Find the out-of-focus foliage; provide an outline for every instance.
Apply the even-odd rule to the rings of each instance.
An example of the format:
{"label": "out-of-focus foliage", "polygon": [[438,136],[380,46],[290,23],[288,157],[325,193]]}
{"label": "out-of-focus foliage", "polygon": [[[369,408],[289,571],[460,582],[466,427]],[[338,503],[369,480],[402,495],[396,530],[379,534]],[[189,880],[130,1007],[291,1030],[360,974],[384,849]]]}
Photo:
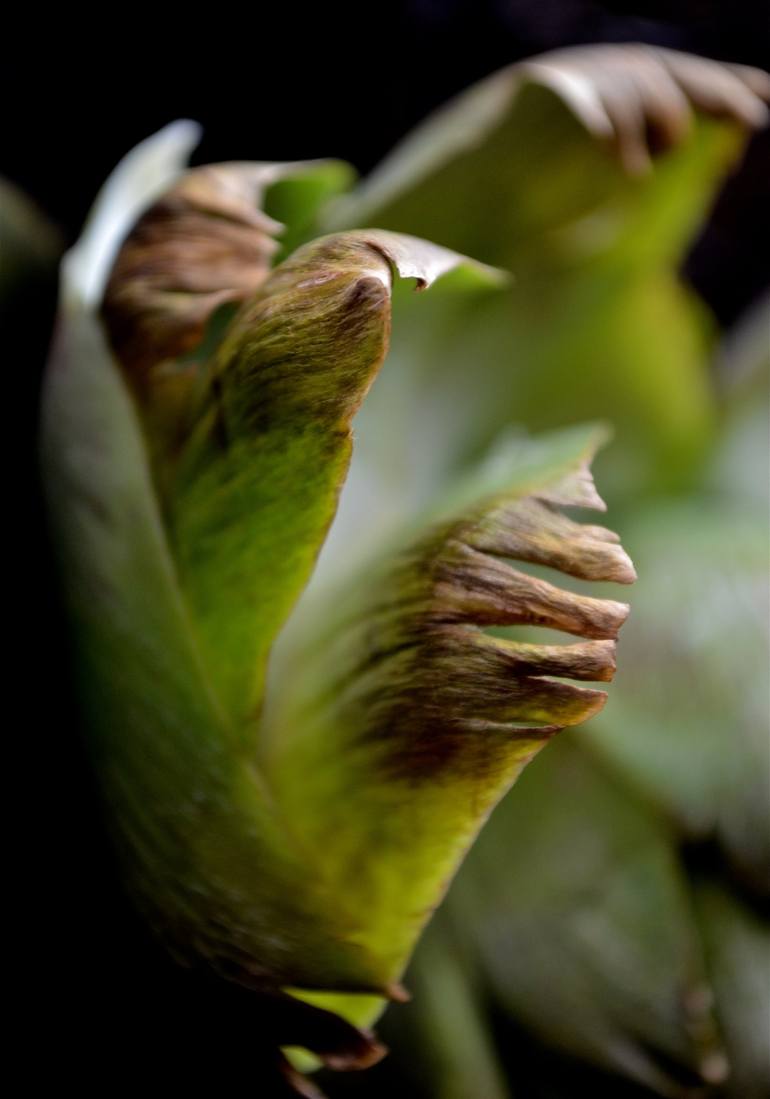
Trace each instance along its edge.
{"label": "out-of-focus foliage", "polygon": [[28,365],[16,383],[22,389],[35,393],[28,407],[36,409],[41,365],[44,361],[54,315],[58,263],[64,243],[55,227],[15,186],[0,177],[0,328],[7,354],[12,358],[21,356]]}
{"label": "out-of-focus foliage", "polygon": [[14,186],[7,181],[0,179],[0,296],[1,315],[4,325],[11,316],[15,296],[23,286],[49,277],[61,250],[61,241],[55,229],[39,210]]}
{"label": "out-of-focus foliage", "polygon": [[[440,358],[442,398],[467,411],[451,433],[454,459],[463,458],[511,420],[537,430],[585,418],[606,417],[622,441],[598,468],[602,483],[611,495],[687,485],[712,440],[717,410],[704,366],[711,326],[701,305],[678,279],[676,267],[741,144],[738,129],[692,113],[685,96],[702,108],[749,122],[753,116],[740,80],[708,63],[662,51],[623,49],[574,51],[497,73],[427,121],[351,197],[339,200],[330,220],[333,226],[375,224],[420,234],[514,272],[516,281],[506,297],[451,323],[450,356]],[[645,139],[653,134],[659,148],[676,146],[651,165]],[[628,148],[634,170],[630,174],[621,159]]]}

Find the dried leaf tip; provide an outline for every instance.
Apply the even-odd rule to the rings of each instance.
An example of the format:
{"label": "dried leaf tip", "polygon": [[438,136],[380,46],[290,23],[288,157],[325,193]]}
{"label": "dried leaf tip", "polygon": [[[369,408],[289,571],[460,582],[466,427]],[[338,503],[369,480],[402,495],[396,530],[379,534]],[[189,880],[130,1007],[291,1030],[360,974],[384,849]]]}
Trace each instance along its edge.
{"label": "dried leaf tip", "polygon": [[201,341],[208,320],[216,308],[227,302],[241,301],[251,295],[265,278],[277,246],[273,238],[283,227],[259,209],[264,188],[276,178],[275,166],[232,163],[199,167],[186,174],[144,213],[124,242],[108,280],[102,310],[116,355],[131,374],[141,376],[158,363],[187,353]]}
{"label": "dried leaf tip", "polygon": [[527,78],[554,90],[589,131],[614,146],[626,171],[633,176],[650,170],[653,155],[682,143],[691,126],[693,109],[703,114],[725,119],[745,128],[756,128],[767,124],[770,95],[770,76],[761,69],[716,61],[665,48],[638,44],[567,47],[520,63],[519,69]]}
{"label": "dried leaf tip", "polygon": [[[515,567],[513,561],[547,567],[583,580],[631,584],[637,573],[616,534],[604,527],[577,522],[559,510],[563,507],[603,508],[585,459],[527,492],[502,492],[440,524],[396,561],[343,637],[353,672],[337,701],[351,727],[368,727],[367,737],[401,774],[413,780],[442,766],[457,767],[465,755],[479,761],[480,752],[468,736],[505,732],[534,742],[593,716],[605,704],[605,692],[561,680],[610,681],[615,672],[615,641],[629,611],[627,603],[579,594]],[[583,638],[576,644],[532,644],[489,635],[485,629],[512,626],[540,626]]]}
{"label": "dried leaf tip", "polygon": [[[549,567],[584,580],[632,583],[636,574],[616,535],[605,528],[580,524],[560,512],[559,506],[602,507],[586,465],[529,496],[489,500],[466,518],[447,524],[407,565],[413,576],[402,584],[410,591],[409,636],[416,641],[403,676],[411,691],[418,682],[429,721],[477,732],[493,727],[532,737],[539,733],[546,737],[561,728],[584,721],[604,706],[605,692],[553,681],[550,677],[610,681],[615,671],[614,643],[630,609],[625,603],[579,595],[513,567],[511,560]],[[485,626],[542,626],[588,639],[575,645],[535,645],[485,635]]]}
{"label": "dried leaf tip", "polygon": [[[474,503],[444,512],[424,535],[364,579],[330,619],[327,634],[297,656],[306,675],[273,721],[268,769],[301,834],[325,875],[348,901],[354,922],[367,913],[355,938],[385,960],[389,979],[398,980],[422,926],[435,908],[483,821],[532,757],[560,730],[587,720],[603,707],[607,695],[591,684],[611,680],[615,671],[615,640],[629,610],[625,603],[575,593],[517,568],[514,561],[543,565],[582,579],[631,583],[636,574],[616,535],[599,526],[582,525],[560,511],[560,507],[600,506],[586,462],[601,438],[594,428],[512,448],[516,456],[505,469],[497,462],[475,478]],[[493,635],[488,629],[509,626],[542,626],[576,635],[575,643],[541,644]]]}

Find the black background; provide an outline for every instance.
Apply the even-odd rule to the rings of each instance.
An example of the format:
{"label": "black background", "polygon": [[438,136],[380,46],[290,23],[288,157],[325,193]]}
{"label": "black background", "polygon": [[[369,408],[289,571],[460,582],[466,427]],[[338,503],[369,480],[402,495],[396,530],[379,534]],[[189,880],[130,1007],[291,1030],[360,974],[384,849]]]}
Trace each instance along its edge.
{"label": "black background", "polygon": [[[92,15],[70,11],[55,24],[42,10],[14,11],[3,45],[2,172],[30,193],[72,241],[105,175],[131,146],[175,117],[192,117],[203,123],[206,133],[194,161],[341,157],[366,172],[426,111],[502,64],[551,48],[580,42],[642,40],[770,67],[770,19],[765,2],[590,3],[579,0],[503,0],[480,2],[414,0],[410,3],[305,9],[287,2],[283,10],[222,6],[204,9],[159,10],[104,8]],[[44,1086],[77,1087],[87,1095],[164,1085],[196,1094],[210,1077],[214,1094],[278,1094],[265,1080],[259,1045],[264,1020],[249,993],[180,972],[158,954],[122,897],[78,732],[68,685],[67,651],[36,493],[34,445],[26,447],[20,550],[33,571],[16,635],[23,670],[32,672],[28,686],[11,685],[11,696],[21,693],[24,722],[9,721],[23,761],[6,769],[8,792],[21,795],[9,831],[11,852],[20,854],[20,872],[10,894],[14,927],[6,939],[9,963],[22,965],[22,991],[11,1000],[25,1052],[23,1093]],[[707,231],[694,248],[685,272],[728,326],[768,282],[770,171],[770,138],[759,134],[742,170],[727,188]],[[16,388],[24,390],[26,442],[34,440],[39,376],[53,299],[51,295],[17,317],[25,352],[7,356],[11,367],[28,371]],[[339,1081],[332,1094],[390,1095],[395,1067],[386,1063],[365,1087]],[[595,1095],[621,1095],[613,1083],[574,1076]],[[522,1054],[520,1076],[537,1072],[537,1050],[527,1063],[513,1033],[504,1039]]]}
{"label": "black background", "polygon": [[[91,17],[72,12],[61,26],[36,13],[6,37],[0,85],[3,93],[2,171],[29,192],[73,240],[99,186],[127,149],[174,118],[191,117],[204,124],[204,138],[193,159],[197,162],[238,159],[283,160],[335,156],[367,172],[423,115],[461,89],[507,62],[560,46],[595,41],[646,41],[770,68],[770,8],[765,0],[672,0],[653,4],[580,0],[408,0],[404,2],[350,5],[254,5],[249,9],[221,5],[204,11],[116,7]],[[761,138],[689,271],[725,323],[730,322],[768,279],[760,245],[770,245],[767,210],[770,138]]]}

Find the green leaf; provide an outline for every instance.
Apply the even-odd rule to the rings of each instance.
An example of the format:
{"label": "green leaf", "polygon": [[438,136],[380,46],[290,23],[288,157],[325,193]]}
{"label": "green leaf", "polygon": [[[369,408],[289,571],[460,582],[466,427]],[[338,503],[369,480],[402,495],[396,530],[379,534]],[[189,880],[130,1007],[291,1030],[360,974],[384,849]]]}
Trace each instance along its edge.
{"label": "green leaf", "polygon": [[[537,444],[520,470],[510,466],[503,480],[498,462],[488,473],[486,498],[456,513],[442,508],[426,532],[332,599],[322,630],[311,630],[273,679],[272,705],[266,719],[264,766],[295,831],[330,889],[348,906],[356,940],[383,960],[389,979],[398,980],[420,932],[491,809],[529,761],[560,728],[585,720],[604,705],[604,692],[565,683],[562,679],[609,680],[614,672],[614,639],[629,609],[624,604],[577,595],[512,567],[506,559],[543,564],[580,578],[631,582],[634,572],[615,535],[601,527],[578,524],[560,513],[559,506],[600,507],[587,465],[604,432],[593,429]],[[484,628],[513,623],[533,623],[590,639],[569,645],[519,643],[491,637]],[[357,1004],[313,998],[359,1019]]]}
{"label": "green leaf", "polygon": [[767,415],[770,375],[766,334],[768,305],[760,305],[733,334],[721,354],[724,376],[725,427],[721,444],[713,453],[701,491],[681,501],[634,509],[622,525],[642,569],[640,608],[624,638],[627,656],[615,691],[612,719],[601,718],[588,733],[594,744],[668,815],[690,841],[715,841],[747,888],[766,897],[770,888],[770,805],[766,796],[766,777],[770,768],[766,674],[770,637],[765,609],[769,597],[767,529],[770,513],[766,468],[770,437]]}
{"label": "green leaf", "polygon": [[645,510],[626,523],[625,536],[633,547],[642,577],[638,613],[624,637],[625,655],[611,711],[590,729],[588,737],[660,810],[673,819],[688,840],[715,840],[749,887],[766,894],[770,883],[770,808],[766,794],[770,752],[767,735],[767,657],[769,641],[766,617],[768,564],[767,515],[704,495],[679,504]]}
{"label": "green leaf", "polygon": [[698,929],[668,829],[612,770],[598,764],[581,735],[560,739],[530,767],[517,786],[516,797],[505,799],[480,837],[448,901],[449,913],[473,952],[499,1005],[514,1019],[535,1031],[545,1043],[646,1084],[661,1096],[686,1096],[695,1085],[711,1080],[721,1056],[710,1000]]}
{"label": "green leaf", "polygon": [[264,199],[265,212],[284,226],[279,238],[280,248],[277,259],[283,260],[302,244],[320,234],[321,217],[325,206],[338,194],[348,190],[354,183],[356,176],[354,169],[345,162],[337,160],[304,161],[297,165],[298,170],[286,173],[266,188]]}
{"label": "green leaf", "polygon": [[[145,401],[152,390],[112,357],[93,309],[97,287],[88,256],[104,271],[107,245],[96,232],[67,258],[59,333],[45,385],[43,447],[47,486],[76,640],[76,663],[89,733],[112,825],[135,896],[169,947],[188,964],[206,964],[245,984],[268,990],[287,985],[390,993],[382,962],[352,939],[346,907],[315,871],[254,762],[262,670],[271,643],[306,580],[335,508],[350,453],[349,421],[386,353],[392,269],[425,285],[461,259],[433,245],[376,231],[326,238],[298,252],[271,275],[234,326],[212,366],[196,366],[200,400],[192,401],[193,428],[180,451],[153,449]],[[176,152],[176,136],[165,150],[158,140],[146,150],[158,178],[169,178]],[[140,155],[117,182],[132,193],[131,170],[143,177],[147,166]]]}
{"label": "green leaf", "polygon": [[21,298],[27,287],[46,282],[60,255],[62,246],[59,234],[55,228],[20,190],[0,176],[0,297],[4,321],[12,319],[13,303],[17,294]]}
{"label": "green leaf", "polygon": [[415,1063],[425,1067],[430,1084],[425,1092],[436,1099],[464,1099],[476,1095],[489,1099],[511,1099],[512,1094],[495,1050],[492,1034],[481,1001],[479,982],[464,961],[455,941],[445,930],[440,914],[428,928],[419,949],[420,965],[410,970],[414,993],[414,1003],[407,1006],[389,1020],[397,1035],[410,1043]]}
{"label": "green leaf", "polygon": [[[767,518],[767,306],[760,306],[721,354],[727,416],[722,445],[712,453],[701,490],[681,500],[650,504],[629,499],[618,521],[640,571],[633,614],[623,633],[621,657],[610,704],[571,744],[557,743],[535,763],[483,833],[447,902],[450,916],[488,975],[498,1000],[516,1023],[531,1027],[545,1042],[647,1083],[658,1094],[680,1094],[687,1079],[721,1084],[719,1095],[763,1094],[766,1089],[767,938],[760,914],[768,886],[767,714]],[[695,881],[679,849],[683,840],[704,842]],[[418,948],[414,965],[429,977]]]}
{"label": "green leaf", "polygon": [[204,664],[164,530],[137,416],[97,324],[85,313],[70,313],[64,320],[47,378],[43,416],[43,458],[51,511],[73,623],[77,672],[87,723],[113,829],[123,852],[130,882],[151,922],[180,957],[194,963],[200,958],[245,983],[305,982],[336,987],[341,979],[356,985],[380,985],[361,952],[343,943],[333,901],[321,894],[291,842],[263,781],[248,758],[235,752],[235,733],[216,696]]}
{"label": "green leaf", "polygon": [[262,693],[264,670],[269,649],[309,577],[336,510],[339,493],[348,471],[352,446],[351,422],[386,355],[390,323],[391,266],[423,287],[461,261],[455,254],[415,240],[375,230],[322,238],[298,250],[275,271],[229,329],[208,378],[202,414],[177,460],[168,498],[169,527],[183,585],[193,613],[207,665],[227,710],[249,730]]}
{"label": "green leaf", "polygon": [[767,1036],[770,1025],[770,931],[761,914],[746,906],[734,892],[715,882],[700,881],[695,893],[698,916],[705,946],[710,978],[715,996],[715,1008],[725,1040],[730,1071],[724,1093],[732,1099],[761,1099],[770,1089],[770,1053]]}
{"label": "green leaf", "polygon": [[[770,98],[770,79],[763,72],[651,47],[601,46],[562,50],[504,68],[457,97],[415,129],[352,194],[333,203],[325,220],[336,229],[367,222],[411,232],[430,232],[431,238],[508,269],[549,271],[578,265],[616,251],[630,265],[672,265],[694,232],[717,183],[740,147],[740,131],[764,124],[768,117],[763,98]],[[727,120],[723,126],[703,124],[710,118]],[[646,158],[645,171],[628,163]],[[653,154],[666,153],[653,165]]]}
{"label": "green leaf", "polygon": [[[274,238],[288,228],[264,211],[267,196],[273,197],[272,207],[280,209],[290,221],[290,236],[297,236],[326,194],[340,185],[344,167],[336,162],[299,162],[295,163],[237,163],[208,165],[186,172],[145,211],[122,244],[105,289],[103,310],[113,345],[140,398],[150,404],[149,387],[158,385],[152,369],[195,350],[202,342],[207,323],[220,305],[248,300],[266,278],[279,245]],[[157,391],[152,392],[152,401],[157,402]]]}
{"label": "green leaf", "polygon": [[[326,226],[339,228],[369,223],[416,233],[515,272],[516,286],[483,312],[471,306],[459,317],[449,310],[441,321],[449,337],[432,358],[434,378],[441,374],[448,409],[471,401],[460,438],[453,441],[452,461],[466,461],[513,418],[535,431],[599,416],[614,423],[620,441],[597,474],[613,499],[640,489],[680,487],[689,483],[705,457],[715,426],[715,404],[705,367],[712,326],[702,307],[680,283],[676,271],[721,182],[740,152],[746,126],[760,124],[768,82],[756,70],[739,70],[669,51],[609,46],[561,52],[504,69],[464,94],[416,129],[350,197],[342,198],[330,209]],[[629,162],[647,156],[645,126],[666,150],[647,171],[628,173]],[[425,421],[425,404],[413,410],[414,423]],[[466,382],[469,362],[476,376],[472,394]],[[693,125],[688,101],[699,113]]]}

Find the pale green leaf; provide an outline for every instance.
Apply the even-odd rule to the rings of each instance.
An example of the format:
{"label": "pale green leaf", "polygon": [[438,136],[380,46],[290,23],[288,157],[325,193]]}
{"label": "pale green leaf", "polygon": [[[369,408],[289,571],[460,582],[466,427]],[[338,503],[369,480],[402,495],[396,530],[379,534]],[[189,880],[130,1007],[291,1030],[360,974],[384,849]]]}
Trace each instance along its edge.
{"label": "pale green leaf", "polygon": [[725,1085],[725,1094],[732,1099],[762,1099],[770,1089],[770,955],[770,930],[761,913],[748,907],[741,898],[723,884],[702,881],[697,884],[695,895],[698,916],[705,947],[711,983],[715,997],[714,1008],[724,1036],[730,1072]]}
{"label": "pale green leaf", "polygon": [[528,1026],[547,1044],[642,1082],[662,1096],[685,1096],[699,1081],[710,1080],[720,1054],[697,926],[668,829],[613,771],[600,766],[580,741],[583,734],[560,739],[531,766],[518,784],[515,797],[505,799],[480,837],[448,901],[451,916],[477,958],[500,1006],[521,1024]]}
{"label": "pale green leaf", "polygon": [[[64,307],[44,389],[43,446],[47,488],[74,628],[76,663],[87,725],[110,819],[134,894],[169,947],[188,964],[207,964],[240,982],[271,990],[285,984],[389,993],[384,964],[353,939],[346,907],[316,872],[254,763],[263,665],[272,641],[306,581],[333,513],[350,452],[349,423],[386,351],[393,270],[426,284],[462,261],[444,249],[392,234],[372,231],[323,239],[299,252],[271,274],[228,336],[213,365],[193,364],[197,387],[189,436],[179,452],[147,445],[157,426],[146,412],[154,383],[143,389],[130,362],[117,365],[91,306],[94,281],[104,265],[104,247],[97,247],[96,274],[71,257],[65,265]],[[243,201],[237,191],[203,198],[224,219]],[[141,151],[119,176],[144,173]],[[152,170],[159,153],[156,141],[148,151]],[[190,177],[196,203],[200,171]]]}
{"label": "pale green leaf", "polygon": [[[297,835],[329,887],[348,905],[356,939],[384,961],[389,980],[398,981],[419,934],[489,812],[534,754],[561,728],[585,720],[603,706],[605,693],[562,680],[611,680],[614,669],[614,639],[629,610],[625,604],[578,595],[516,569],[506,559],[543,564],[584,579],[632,582],[635,574],[615,535],[601,526],[577,524],[559,511],[560,506],[601,507],[587,466],[604,432],[593,429],[531,444],[530,453],[502,477],[500,467],[488,471],[486,496],[453,512],[441,508],[427,530],[331,597],[323,625],[311,627],[271,681],[272,703],[266,717],[264,767]],[[535,623],[587,639],[569,645],[523,644],[492,637],[485,629],[508,623]],[[375,1012],[377,1004],[317,998],[359,1021]]]}
{"label": "pale green leaf", "polygon": [[[711,323],[700,305],[678,280],[677,269],[722,180],[740,152],[746,127],[762,123],[763,74],[650,48],[606,47],[561,52],[504,69],[461,96],[418,128],[351,196],[339,200],[328,212],[328,227],[373,223],[422,235],[515,272],[515,288],[485,309],[449,310],[434,321],[446,339],[417,370],[409,332],[404,328],[405,379],[432,370],[442,381],[442,407],[431,414],[445,426],[446,469],[466,460],[512,419],[537,430],[600,416],[612,421],[621,441],[597,471],[609,496],[689,483],[705,456],[715,428],[715,403],[706,367]],[[428,401],[414,405],[410,388],[404,441],[427,419]],[[647,170],[629,172],[630,162],[648,159],[648,130],[669,150],[651,161]],[[465,413],[459,434],[450,410],[462,407]]]}

